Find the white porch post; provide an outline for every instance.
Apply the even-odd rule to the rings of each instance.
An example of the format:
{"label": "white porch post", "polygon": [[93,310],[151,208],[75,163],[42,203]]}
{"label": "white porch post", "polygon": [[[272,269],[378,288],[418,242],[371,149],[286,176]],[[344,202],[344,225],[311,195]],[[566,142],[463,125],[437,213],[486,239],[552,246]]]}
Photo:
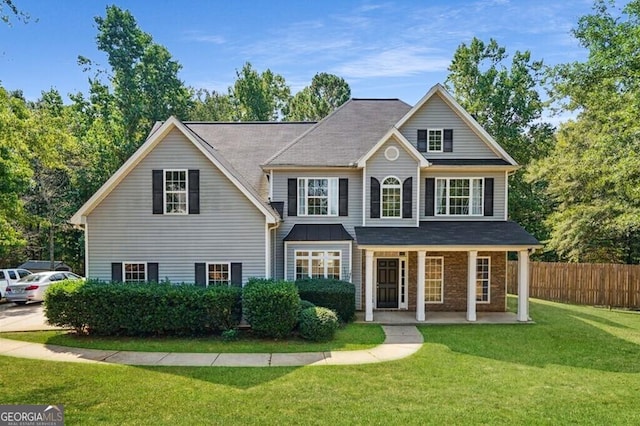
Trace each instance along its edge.
{"label": "white porch post", "polygon": [[467,300],[467,321],[476,321],[476,271],[477,257],[478,251],[468,251],[468,267]]}
{"label": "white porch post", "polygon": [[370,250],[366,250],[365,255],[366,260],[365,267],[365,321],[373,321],[373,279],[374,257],[374,252]]}
{"label": "white porch post", "polygon": [[418,251],[417,279],[416,314],[416,321],[425,321],[425,263],[426,251]]}
{"label": "white porch post", "polygon": [[529,320],[529,254],[528,250],[522,250],[518,252],[518,302],[517,319],[518,321],[525,322]]}

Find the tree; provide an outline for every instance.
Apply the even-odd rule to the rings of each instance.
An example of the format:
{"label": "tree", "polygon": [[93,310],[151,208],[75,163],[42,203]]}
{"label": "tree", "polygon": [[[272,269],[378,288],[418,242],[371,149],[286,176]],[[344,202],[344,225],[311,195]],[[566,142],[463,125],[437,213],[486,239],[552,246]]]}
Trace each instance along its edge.
{"label": "tree", "polygon": [[640,263],[640,136],[640,124],[637,119],[640,105],[640,1],[634,0],[621,10],[603,1],[595,1],[593,14],[581,17],[572,33],[589,52],[587,61],[559,65],[551,71],[553,95],[566,110],[577,112],[576,119],[562,125],[558,134],[558,143],[549,157],[537,162],[531,171],[530,180],[542,177],[548,181],[548,193],[557,204],[557,210],[547,219],[551,230],[550,246],[570,261],[583,261]]}
{"label": "tree", "polygon": [[281,75],[275,74],[269,69],[260,73],[253,69],[251,64],[247,62],[240,71],[236,71],[237,78],[234,84],[230,89],[230,94],[235,110],[235,117],[237,121],[271,121],[280,119],[284,114],[284,110],[290,98],[290,89]]}
{"label": "tree", "polygon": [[449,69],[447,84],[457,100],[495,139],[523,168],[510,179],[509,192],[509,209],[511,218],[519,223],[540,240],[546,240],[549,233],[544,221],[553,208],[544,191],[545,183],[543,179],[529,182],[525,181],[524,174],[532,161],[545,156],[554,144],[553,126],[541,121],[542,113],[546,105],[541,99],[537,89],[543,77],[543,61],[532,61],[530,51],[521,52],[516,50],[509,68],[505,65],[508,57],[506,50],[493,39],[487,44],[475,37],[469,45],[461,44],[456,51]]}
{"label": "tree", "polygon": [[11,26],[11,16],[15,17],[16,19],[25,23],[29,21],[30,15],[22,11],[14,4],[13,0],[0,0],[0,21],[1,21]]}
{"label": "tree", "polygon": [[[140,29],[131,13],[116,6],[107,6],[105,17],[95,17],[98,29],[97,42],[98,49],[106,53],[111,70],[108,74],[113,93],[109,94],[108,86],[99,82],[100,70],[91,82],[91,91],[97,91],[97,95],[103,98],[111,96],[123,123],[125,147],[120,156],[120,162],[124,162],[139,146],[145,138],[154,122],[158,120],[166,120],[169,116],[174,115],[181,119],[187,118],[190,105],[191,93],[177,76],[182,66],[173,59],[166,48],[153,42],[152,37]],[[79,63],[89,69],[93,66],[88,58],[79,57]]]}
{"label": "tree", "polygon": [[292,98],[286,110],[285,115],[286,120],[291,121],[319,121],[348,100],[351,96],[351,91],[347,82],[342,78],[332,74],[324,73],[318,73],[313,78],[310,86],[305,87]]}
{"label": "tree", "polygon": [[33,172],[29,165],[30,151],[24,137],[28,130],[29,111],[24,100],[8,92],[0,86],[0,149],[0,260],[1,266],[8,267],[10,262],[16,260],[16,253],[25,247],[27,242],[22,231],[22,227],[25,221],[24,207],[21,196],[28,187]]}
{"label": "tree", "polygon": [[215,91],[209,91],[205,89],[199,89],[194,91],[193,106],[189,114],[189,120],[196,121],[233,121],[234,117],[234,109],[232,101],[229,95],[219,93]]}

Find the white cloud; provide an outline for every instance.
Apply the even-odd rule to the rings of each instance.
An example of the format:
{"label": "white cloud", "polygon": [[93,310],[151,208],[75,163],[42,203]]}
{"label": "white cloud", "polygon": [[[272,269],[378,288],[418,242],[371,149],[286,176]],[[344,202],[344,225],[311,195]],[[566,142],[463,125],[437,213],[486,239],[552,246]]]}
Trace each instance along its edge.
{"label": "white cloud", "polygon": [[192,41],[208,43],[219,45],[223,44],[226,42],[225,38],[219,35],[207,34],[200,31],[185,31],[185,39]]}
{"label": "white cloud", "polygon": [[393,77],[401,77],[413,75],[426,72],[434,72],[446,70],[450,62],[449,58],[431,54],[429,49],[418,48],[410,46],[403,46],[396,48],[387,50],[377,53],[364,56],[361,58],[338,65],[334,70],[337,74],[350,78]]}

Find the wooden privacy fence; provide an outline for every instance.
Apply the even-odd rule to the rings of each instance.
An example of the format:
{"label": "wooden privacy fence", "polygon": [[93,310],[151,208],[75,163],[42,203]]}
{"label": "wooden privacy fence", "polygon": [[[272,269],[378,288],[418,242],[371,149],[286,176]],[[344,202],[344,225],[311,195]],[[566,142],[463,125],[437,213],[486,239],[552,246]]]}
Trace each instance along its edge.
{"label": "wooden privacy fence", "polygon": [[[633,308],[640,308],[640,265],[607,264],[565,263],[535,262],[530,262],[529,266],[530,286],[530,297],[566,303]],[[517,295],[517,261],[509,261],[508,265],[507,284],[509,293]]]}

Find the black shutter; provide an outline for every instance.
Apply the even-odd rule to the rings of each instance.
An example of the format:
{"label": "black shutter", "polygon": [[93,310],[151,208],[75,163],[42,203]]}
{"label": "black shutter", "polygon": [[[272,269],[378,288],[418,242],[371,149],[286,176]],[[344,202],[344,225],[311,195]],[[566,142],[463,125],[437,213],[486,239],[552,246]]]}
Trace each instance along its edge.
{"label": "black shutter", "polygon": [[231,263],[231,285],[233,286],[242,287],[242,263]]}
{"label": "black shutter", "polygon": [[199,170],[188,170],[188,190],[189,214],[200,214],[199,186]]}
{"label": "black shutter", "polygon": [[164,214],[163,203],[163,170],[152,170],[152,201],[153,205],[152,212],[154,214]]}
{"label": "black shutter", "polygon": [[298,184],[298,180],[294,178],[290,178],[288,181],[288,203],[287,201],[288,207],[288,216],[297,216],[297,200]]}
{"label": "black shutter", "polygon": [[434,205],[435,207],[435,178],[425,178],[425,216],[434,216],[435,212]]}
{"label": "black shutter", "polygon": [[493,210],[494,198],[494,178],[484,178],[484,216],[493,216],[494,214]]}
{"label": "black shutter", "polygon": [[446,152],[453,152],[453,129],[444,129],[443,132],[443,140],[444,144],[443,151]]}
{"label": "black shutter", "polygon": [[403,182],[402,195],[403,200],[402,211],[402,218],[412,218],[412,177],[409,177]]}
{"label": "black shutter", "polygon": [[380,218],[380,185],[379,181],[375,178],[371,176],[370,183],[370,218]]}
{"label": "black shutter", "polygon": [[122,268],[122,263],[112,263],[111,266],[111,280],[115,282],[121,282],[123,281],[122,276],[122,272],[123,266]]}
{"label": "black shutter", "polygon": [[427,152],[427,130],[417,130],[417,148],[419,152]]}
{"label": "black shutter", "polygon": [[204,263],[195,263],[195,285],[205,287],[207,279],[206,278],[206,264]]}
{"label": "black shutter", "polygon": [[339,179],[339,216],[348,216],[348,179],[344,178],[345,179]]}
{"label": "black shutter", "polygon": [[159,264],[157,263],[147,263],[147,281],[150,282],[159,282]]}

